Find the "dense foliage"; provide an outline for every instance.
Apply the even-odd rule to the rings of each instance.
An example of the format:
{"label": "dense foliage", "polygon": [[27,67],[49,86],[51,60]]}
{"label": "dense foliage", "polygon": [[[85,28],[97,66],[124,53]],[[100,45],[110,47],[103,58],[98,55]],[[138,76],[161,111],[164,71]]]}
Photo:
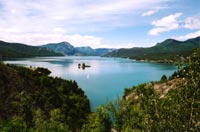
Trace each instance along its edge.
{"label": "dense foliage", "polygon": [[[180,81],[179,85],[175,88],[173,88],[164,96],[153,88],[152,85],[144,84],[139,85],[125,91],[124,99],[117,99],[115,103],[109,103],[106,107],[102,107],[104,110],[104,112],[97,111],[95,117],[95,113],[90,116],[94,118],[89,118],[86,124],[87,128],[91,128],[91,127],[97,131],[100,131],[107,126],[110,126],[118,132],[178,132],[183,131],[190,132],[188,131],[196,132],[200,132],[200,47],[192,56],[187,59],[187,63],[184,63],[184,66],[179,69],[176,73],[174,73],[170,79],[176,79]],[[164,75],[159,82],[156,83],[161,83],[170,81]],[[101,119],[96,119],[96,116],[102,113],[105,114],[101,116],[97,116]],[[109,112],[109,119],[107,116]],[[104,123],[101,122],[106,119]],[[109,132],[110,130],[104,131]],[[107,122],[110,120],[112,122]],[[91,122],[90,125],[88,122]]]}
{"label": "dense foliage", "polygon": [[111,129],[111,120],[109,116],[109,114],[105,106],[100,106],[102,107],[97,108],[96,112],[92,113],[89,115],[87,120],[83,126],[81,132],[109,132]]}
{"label": "dense foliage", "polygon": [[50,71],[47,69],[42,68],[32,69],[10,65],[6,65],[1,63],[0,66],[0,131],[7,132],[54,132],[79,131],[84,121],[87,117],[88,113],[90,113],[90,108],[89,101],[82,90],[80,89],[75,81],[69,81],[58,78],[49,77]]}
{"label": "dense foliage", "polygon": [[194,49],[198,48],[200,45],[200,37],[196,37],[198,38],[191,39],[184,41],[183,42],[171,39],[168,39],[152,47],[144,48],[138,48],[122,49],[116,50],[107,54],[106,56],[119,57],[124,57],[138,60],[142,60],[162,62],[175,62],[181,58],[179,57],[185,57],[191,55]]}
{"label": "dense foliage", "polygon": [[28,57],[45,56],[61,56],[61,54],[57,53],[54,52],[46,49],[46,48],[31,46],[26,45],[17,43],[9,43],[2,41],[0,41],[0,60],[3,60],[13,58],[17,58],[24,57],[22,58]]}

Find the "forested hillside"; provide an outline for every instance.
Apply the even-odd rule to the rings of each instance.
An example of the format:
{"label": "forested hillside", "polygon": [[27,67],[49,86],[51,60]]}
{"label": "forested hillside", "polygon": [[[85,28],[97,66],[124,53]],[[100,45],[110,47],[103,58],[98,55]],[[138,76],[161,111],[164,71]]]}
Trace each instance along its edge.
{"label": "forested hillside", "polygon": [[119,132],[180,132],[200,132],[200,47],[197,51],[185,61],[183,65],[180,65],[180,69],[172,75],[168,80],[166,76],[161,77],[161,81],[138,85],[131,88],[125,90],[124,97],[123,99],[117,99],[115,103],[109,103],[108,105],[102,106],[97,109],[96,113],[90,114],[87,122],[83,126],[82,132],[90,132],[94,130],[97,132],[107,132],[111,130]]}
{"label": "forested hillside", "polygon": [[185,57],[191,55],[194,49],[198,48],[200,45],[200,37],[198,37],[196,38],[191,39],[184,41],[179,41],[172,39],[168,39],[160,43],[159,43],[152,47],[146,48],[138,48],[122,49],[116,50],[107,54],[106,56],[117,57],[122,57],[134,59],[139,60],[155,61],[162,62],[172,62],[176,61],[180,59],[180,57]]}
{"label": "forested hillside", "polygon": [[0,60],[3,59],[3,60],[13,58],[24,58],[28,57],[45,56],[61,56],[61,54],[60,53],[56,53],[52,51],[46,49],[46,48],[31,46],[26,45],[17,43],[9,43],[2,41],[0,41]]}
{"label": "forested hillside", "polygon": [[82,90],[75,81],[69,81],[58,78],[51,77],[47,76],[51,73],[48,69],[41,68],[31,69],[11,65],[7,65],[0,63],[0,131],[3,132],[65,132],[76,131],[80,130],[83,123],[87,116],[90,111],[90,105],[88,99]]}

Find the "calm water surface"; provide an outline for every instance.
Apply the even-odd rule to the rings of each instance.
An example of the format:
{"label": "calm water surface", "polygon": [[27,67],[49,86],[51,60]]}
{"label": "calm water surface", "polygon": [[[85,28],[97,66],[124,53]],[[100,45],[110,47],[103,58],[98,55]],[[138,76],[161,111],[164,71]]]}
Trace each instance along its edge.
{"label": "calm water surface", "polygon": [[[134,61],[134,60],[116,58],[94,57],[64,56],[66,57],[45,57],[24,59],[13,61],[7,61],[6,63],[18,64],[21,65],[37,67],[44,67],[50,69],[52,72],[51,76],[56,76],[61,77],[65,79],[72,80],[76,80],[79,86],[83,89],[90,100],[92,109],[93,109],[101,104],[105,104],[108,100],[110,101],[114,100],[118,96],[122,96],[125,88],[129,88],[135,85],[151,81],[160,80],[163,74],[169,76],[177,69],[175,66],[167,64],[150,63]],[[84,63],[91,66],[91,67],[83,69],[79,69],[78,66],[79,63]]]}

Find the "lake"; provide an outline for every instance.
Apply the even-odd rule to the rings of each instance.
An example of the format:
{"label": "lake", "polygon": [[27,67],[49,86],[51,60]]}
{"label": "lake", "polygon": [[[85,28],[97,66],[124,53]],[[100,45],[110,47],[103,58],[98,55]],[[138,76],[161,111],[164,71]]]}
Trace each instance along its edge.
{"label": "lake", "polygon": [[[53,73],[50,75],[61,77],[68,80],[76,80],[79,86],[79,87],[83,89],[90,100],[92,110],[101,104],[104,104],[108,102],[108,100],[111,101],[115,100],[117,96],[122,97],[125,88],[130,88],[135,85],[142,83],[159,80],[163,75],[170,76],[177,68],[176,66],[169,64],[152,63],[135,61],[134,60],[118,58],[94,57],[72,56],[66,56],[62,57],[43,57],[23,59],[12,61],[6,61],[5,63],[21,65],[25,66],[42,67],[48,68]],[[84,63],[91,66],[84,69],[78,67],[78,63]]]}

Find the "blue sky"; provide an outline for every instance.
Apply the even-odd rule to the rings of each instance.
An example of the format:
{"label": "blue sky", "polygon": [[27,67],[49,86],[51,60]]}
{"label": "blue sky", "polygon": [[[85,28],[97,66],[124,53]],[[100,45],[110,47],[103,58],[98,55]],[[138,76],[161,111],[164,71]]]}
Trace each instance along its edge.
{"label": "blue sky", "polygon": [[200,0],[0,0],[0,40],[11,42],[18,42],[33,45],[38,45],[55,42],[67,41],[76,46],[90,46],[94,48],[105,47],[111,48],[144,47],[154,46],[157,42],[161,42],[168,38],[172,38],[180,40],[184,40],[195,37],[200,36]]}

